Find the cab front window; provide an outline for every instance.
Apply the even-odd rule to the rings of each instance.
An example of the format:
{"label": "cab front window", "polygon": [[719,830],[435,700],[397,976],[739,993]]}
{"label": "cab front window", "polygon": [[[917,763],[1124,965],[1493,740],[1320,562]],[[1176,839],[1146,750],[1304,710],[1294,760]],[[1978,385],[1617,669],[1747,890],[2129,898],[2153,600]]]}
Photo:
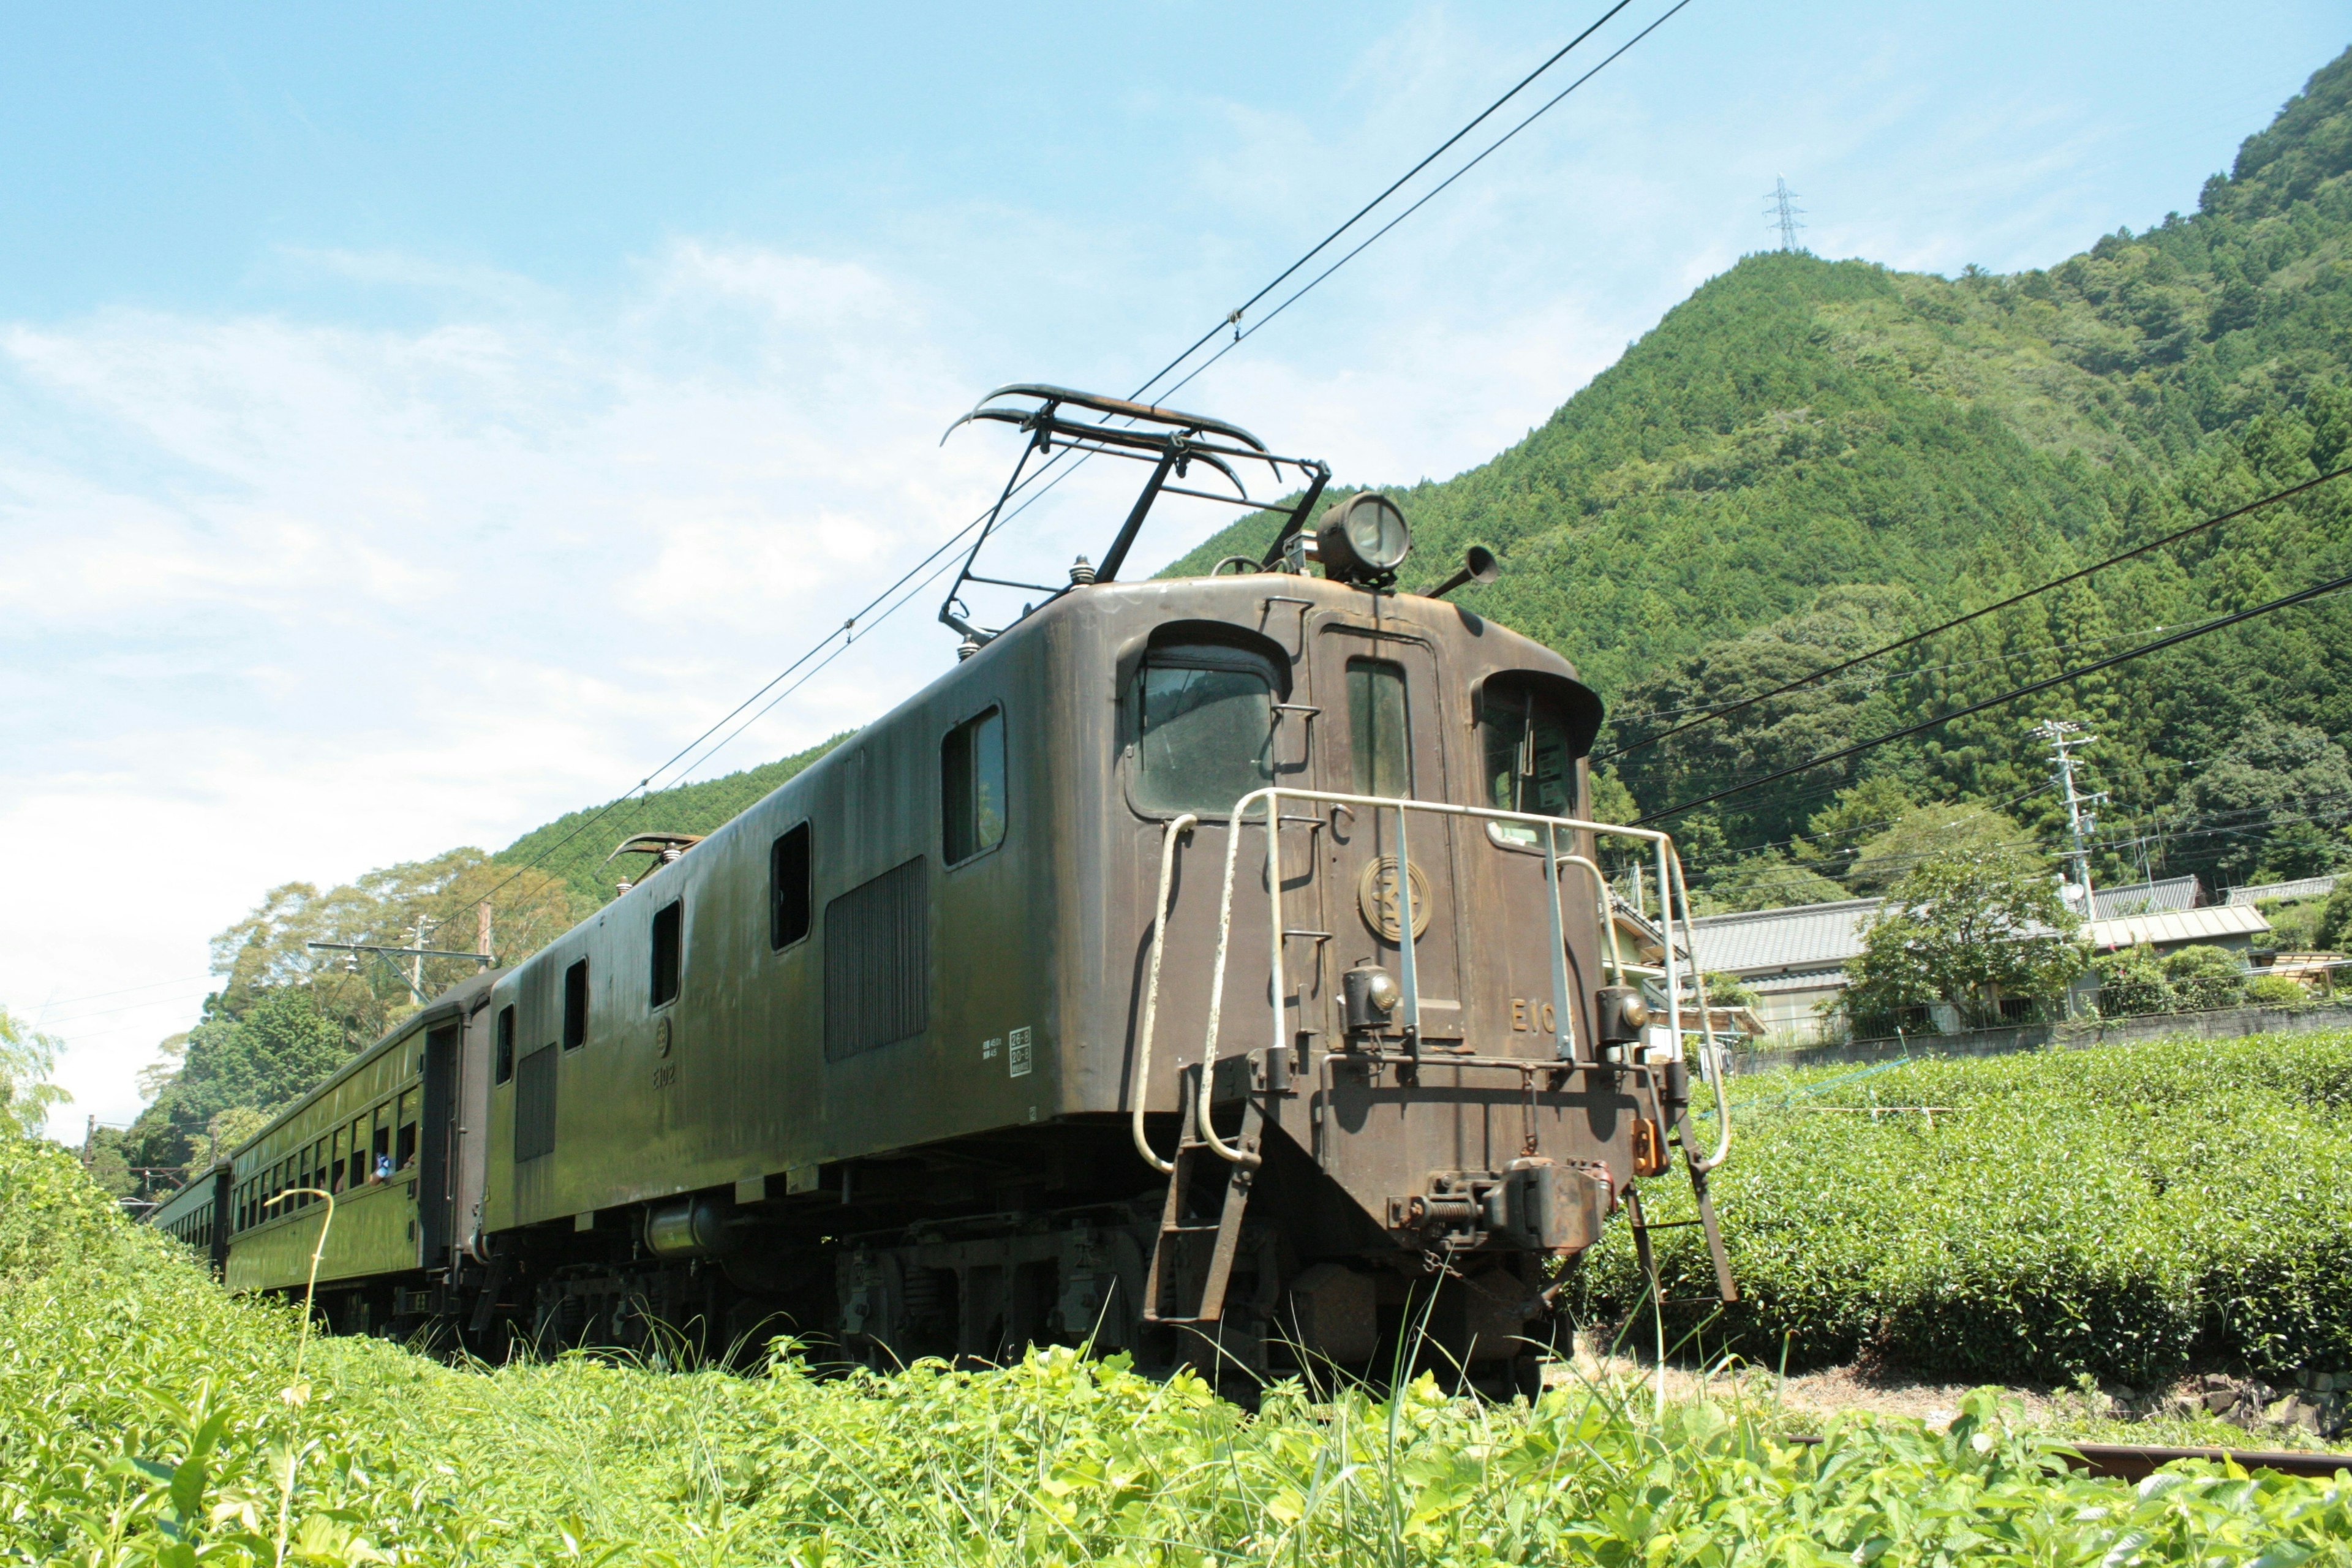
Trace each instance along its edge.
{"label": "cab front window", "polygon": [[1139,672],[1135,686],[1134,800],[1149,813],[1226,815],[1242,796],[1275,782],[1274,673],[1268,661],[1243,650],[1213,647],[1177,647],[1153,651]]}
{"label": "cab front window", "polygon": [[[1486,805],[1496,809],[1558,816],[1572,816],[1575,805],[1573,761],[1566,727],[1553,705],[1538,692],[1497,679],[1482,693],[1480,727],[1485,765]],[[1531,848],[1540,841],[1540,830],[1530,824],[1489,822],[1490,834],[1497,842]]]}

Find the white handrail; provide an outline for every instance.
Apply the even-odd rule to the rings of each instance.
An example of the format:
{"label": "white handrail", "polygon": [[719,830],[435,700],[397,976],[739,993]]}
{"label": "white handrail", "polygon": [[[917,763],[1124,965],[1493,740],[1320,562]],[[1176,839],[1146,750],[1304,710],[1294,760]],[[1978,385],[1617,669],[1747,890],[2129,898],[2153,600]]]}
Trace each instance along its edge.
{"label": "white handrail", "polygon": [[[1251,808],[1263,802],[1268,839],[1270,998],[1273,1011],[1271,1049],[1285,1049],[1283,1005],[1286,993],[1278,837],[1279,804],[1286,799],[1398,811],[1423,811],[1441,816],[1517,823],[1637,839],[1654,846],[1661,889],[1679,886],[1670,874],[1670,858],[1678,869],[1669,834],[1659,830],[1442,802],[1372,796],[1301,787],[1270,785],[1247,793],[1236,801],[1230,816],[1221,896],[1218,940],[1195,1116],[1201,1140],[1229,1162],[1244,1163],[1253,1157],[1223,1142],[1209,1122],[1211,1079],[1217,1058],[1240,831]],[[1418,1019],[1417,973],[1408,956],[1414,942],[1410,915],[1409,861],[1399,856],[1401,980],[1409,1020]],[[1670,910],[1664,911],[1664,961],[1670,1036],[1681,1038],[1680,983]],[[1689,933],[1687,891],[1682,891],[1685,941]],[[1722,1152],[1728,1148],[1727,1104],[1723,1106],[1726,1131]],[[1555,998],[1558,1007],[1569,1008],[1571,1000],[1564,994]],[[1719,1070],[1714,1074],[1719,1103],[1723,1096]]]}
{"label": "white handrail", "polygon": [[1170,1174],[1175,1167],[1157,1155],[1146,1139],[1144,1126],[1149,1075],[1175,846],[1179,837],[1192,828],[1197,822],[1196,815],[1186,813],[1166,825],[1163,832],[1146,994],[1140,1025],[1137,1062],[1132,1081],[1131,1136],[1137,1152],[1154,1170]]}
{"label": "white handrail", "polygon": [[[1720,1132],[1718,1143],[1713,1154],[1702,1160],[1694,1150],[1685,1154],[1694,1172],[1703,1173],[1717,1168],[1727,1158],[1732,1140],[1732,1121],[1725,1081],[1724,1062],[1716,1044],[1702,966],[1697,962],[1685,881],[1678,852],[1670,852],[1675,879],[1672,884],[1680,908],[1685,940],[1689,946],[1695,989],[1701,1014],[1702,1043],[1717,1111]],[[1666,922],[1667,948],[1672,949],[1672,919]]]}

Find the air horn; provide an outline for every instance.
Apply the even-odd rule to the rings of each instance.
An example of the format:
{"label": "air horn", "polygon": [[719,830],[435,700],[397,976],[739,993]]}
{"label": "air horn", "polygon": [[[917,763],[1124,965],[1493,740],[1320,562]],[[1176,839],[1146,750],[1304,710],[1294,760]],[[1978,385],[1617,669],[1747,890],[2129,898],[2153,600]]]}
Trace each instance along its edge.
{"label": "air horn", "polygon": [[1470,584],[1481,585],[1490,584],[1498,579],[1500,573],[1499,564],[1493,553],[1483,546],[1474,544],[1466,551],[1463,566],[1442,583],[1425,591],[1423,596],[1433,598],[1443,597],[1454,590]]}

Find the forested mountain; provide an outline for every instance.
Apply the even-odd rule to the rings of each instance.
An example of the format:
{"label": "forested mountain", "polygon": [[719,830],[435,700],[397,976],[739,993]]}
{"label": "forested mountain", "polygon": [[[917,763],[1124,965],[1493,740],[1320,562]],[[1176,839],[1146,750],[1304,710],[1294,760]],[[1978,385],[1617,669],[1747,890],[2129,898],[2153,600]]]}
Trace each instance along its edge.
{"label": "forested mountain", "polygon": [[[1610,703],[1603,774],[1604,809],[1654,812],[2352,570],[2352,479],[2320,489],[1830,681],[1648,745],[1675,723],[2352,460],[2352,53],[2330,64],[2180,213],[2138,234],[2122,229],[2048,270],[1945,279],[1795,253],[1753,255],[1706,284],[1508,452],[1454,479],[1393,489],[1417,532],[1408,586],[1440,576],[1473,541],[1504,558],[1503,579],[1460,599],[1573,658]],[[2035,721],[2076,718],[2100,737],[2084,754],[2105,806],[2099,842],[2104,878],[2194,869],[2212,885],[2326,868],[2351,856],[2352,594],[2294,608],[1674,819],[1696,879],[1727,906],[1793,902],[1881,887],[1927,832],[2053,844],[2061,817]],[[611,847],[637,830],[708,831],[821,755],[823,747],[761,768],[551,822],[490,858],[467,850],[341,889],[280,889],[215,949],[226,984],[135,1138],[141,1163],[175,1162],[223,1111],[275,1103],[399,1010],[406,985],[379,964],[354,976],[312,964],[304,939],[404,941],[417,913],[457,921],[490,889],[507,953],[612,896]],[[1213,537],[1171,573],[1264,548],[1274,521],[1259,513]]]}
{"label": "forested mountain", "polygon": [[[1703,287],[1538,429],[1490,463],[1449,480],[1391,490],[1415,524],[1419,573],[1433,579],[1473,541],[1504,557],[1504,579],[1459,598],[1569,655],[1610,700],[1601,752],[1642,743],[1686,719],[2352,460],[2352,54],[2332,63],[2202,191],[2195,213],[2112,235],[2049,270],[1943,279],[1790,252],[1752,256]],[[2189,868],[2217,881],[2316,869],[2339,855],[2352,786],[2339,742],[2352,728],[2352,598],[2285,612],[1677,819],[1696,867],[1722,880],[1774,846],[1833,858],[1910,802],[1997,802],[2046,840],[2058,820],[2047,751],[2028,731],[2045,716],[2082,719],[2102,738],[2086,754],[2107,807],[2106,872]],[[1624,755],[1612,768],[1644,812],[1669,806],[2352,569],[2352,480],[2252,516],[1854,673]],[[1186,571],[1258,545],[1273,524],[1245,518],[1178,564]],[[1869,809],[1831,814],[1828,846],[1790,841],[1865,780]]]}

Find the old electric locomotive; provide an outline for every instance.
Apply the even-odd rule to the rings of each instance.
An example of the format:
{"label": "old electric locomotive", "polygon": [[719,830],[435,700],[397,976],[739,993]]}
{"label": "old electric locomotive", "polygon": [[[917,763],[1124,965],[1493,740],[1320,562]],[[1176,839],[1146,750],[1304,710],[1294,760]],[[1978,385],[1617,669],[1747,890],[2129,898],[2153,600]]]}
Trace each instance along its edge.
{"label": "old electric locomotive", "polygon": [[[1023,467],[1087,454],[1140,458],[1151,476],[1106,553],[999,632],[976,626],[961,596],[978,577],[969,558],[940,617],[964,636],[955,668],[708,837],[656,839],[654,869],[551,945],[426,1005],[156,1214],[217,1258],[234,1289],[299,1290],[333,1196],[317,1301],[337,1329],[434,1334],[479,1352],[644,1342],[659,1322],[715,1350],[790,1332],[818,1360],[1001,1359],[1033,1342],[1084,1343],[1236,1375],[1383,1367],[1406,1336],[1453,1363],[1504,1377],[1542,1336],[1549,1281],[1679,1149],[1694,1181],[1724,1156],[1686,1121],[1685,975],[1672,940],[1649,971],[1625,961],[1595,845],[1640,853],[1656,888],[1678,885],[1664,836],[1583,821],[1584,763],[1601,704],[1558,655],[1442,597],[1495,569],[1484,552],[1430,593],[1398,592],[1407,523],[1385,497],[1360,493],[1317,515],[1326,473],[1219,421],[1042,385],[996,392],[971,417],[1019,429]],[[1301,481],[1271,550],[1203,577],[1121,582],[1119,569],[1157,496],[1235,490],[1256,464]]]}

